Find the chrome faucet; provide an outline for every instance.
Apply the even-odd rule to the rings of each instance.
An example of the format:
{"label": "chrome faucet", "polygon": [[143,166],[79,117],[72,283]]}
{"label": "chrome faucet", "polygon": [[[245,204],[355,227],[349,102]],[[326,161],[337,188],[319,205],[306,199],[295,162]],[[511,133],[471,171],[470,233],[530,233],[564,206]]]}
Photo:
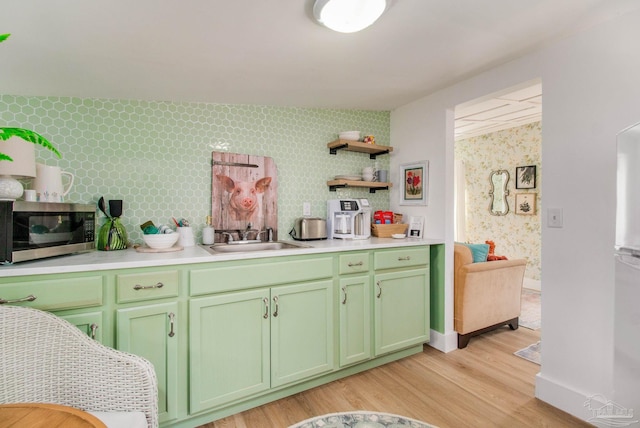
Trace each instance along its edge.
{"label": "chrome faucet", "polygon": [[227,242],[230,243],[234,241],[233,235],[231,233],[227,232],[221,232],[221,233],[223,236],[226,235],[228,236],[228,238]]}
{"label": "chrome faucet", "polygon": [[273,242],[273,229],[270,227],[268,227],[264,229],[266,230],[259,231],[256,236],[256,239],[259,239],[260,235],[264,233],[266,236],[267,241],[265,242]]}
{"label": "chrome faucet", "polygon": [[244,230],[239,230],[238,232],[240,236],[240,240],[245,241],[247,241],[249,237],[249,232],[257,232],[257,230],[251,228],[254,226],[250,223],[247,223],[247,228]]}

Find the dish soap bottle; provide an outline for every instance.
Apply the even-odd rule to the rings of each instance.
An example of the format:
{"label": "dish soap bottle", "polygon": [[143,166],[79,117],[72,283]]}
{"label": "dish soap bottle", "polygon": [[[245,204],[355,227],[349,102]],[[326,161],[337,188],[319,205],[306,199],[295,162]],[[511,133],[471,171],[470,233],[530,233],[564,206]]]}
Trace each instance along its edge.
{"label": "dish soap bottle", "polygon": [[207,215],[206,219],[206,223],[204,229],[203,227],[202,236],[202,243],[206,245],[211,245],[215,243],[215,230],[213,226],[212,225],[212,217]]}

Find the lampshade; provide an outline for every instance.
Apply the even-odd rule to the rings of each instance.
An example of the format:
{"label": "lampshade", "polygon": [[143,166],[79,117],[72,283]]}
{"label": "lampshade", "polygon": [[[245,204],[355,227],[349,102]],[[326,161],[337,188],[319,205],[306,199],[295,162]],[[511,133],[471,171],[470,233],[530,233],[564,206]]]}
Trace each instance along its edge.
{"label": "lampshade", "polygon": [[14,200],[23,195],[23,185],[14,178],[32,178],[36,176],[35,148],[35,144],[29,142],[17,137],[13,137],[5,141],[0,139],[0,152],[12,157],[13,161],[0,160],[0,200]]}
{"label": "lampshade", "polygon": [[12,137],[5,141],[0,141],[0,152],[12,157],[13,161],[0,161],[0,175],[11,176],[18,178],[32,178],[36,176],[35,148],[35,144],[24,140],[18,137]]}
{"label": "lampshade", "polygon": [[382,14],[385,10],[387,6],[387,0],[316,0],[313,8],[314,16],[321,24],[335,31],[345,33],[350,33],[360,31],[374,23]]}

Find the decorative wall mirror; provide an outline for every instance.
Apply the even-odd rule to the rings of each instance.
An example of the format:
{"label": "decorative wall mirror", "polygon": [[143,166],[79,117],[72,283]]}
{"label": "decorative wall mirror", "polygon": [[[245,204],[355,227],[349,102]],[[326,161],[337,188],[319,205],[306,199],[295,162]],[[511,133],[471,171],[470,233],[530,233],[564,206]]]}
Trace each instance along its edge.
{"label": "decorative wall mirror", "polygon": [[489,193],[490,199],[490,214],[498,216],[506,215],[509,211],[507,197],[509,193],[507,186],[510,177],[508,171],[504,170],[499,170],[495,171],[492,171],[490,175],[491,190]]}

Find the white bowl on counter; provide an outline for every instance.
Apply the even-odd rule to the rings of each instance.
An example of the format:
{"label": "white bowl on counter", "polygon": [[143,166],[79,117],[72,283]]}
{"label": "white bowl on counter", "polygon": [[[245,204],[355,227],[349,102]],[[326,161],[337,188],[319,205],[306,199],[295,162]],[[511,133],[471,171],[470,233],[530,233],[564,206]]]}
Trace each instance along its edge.
{"label": "white bowl on counter", "polygon": [[178,240],[180,234],[173,232],[175,233],[151,234],[144,234],[143,239],[145,243],[149,248],[158,249],[164,249],[172,247]]}

